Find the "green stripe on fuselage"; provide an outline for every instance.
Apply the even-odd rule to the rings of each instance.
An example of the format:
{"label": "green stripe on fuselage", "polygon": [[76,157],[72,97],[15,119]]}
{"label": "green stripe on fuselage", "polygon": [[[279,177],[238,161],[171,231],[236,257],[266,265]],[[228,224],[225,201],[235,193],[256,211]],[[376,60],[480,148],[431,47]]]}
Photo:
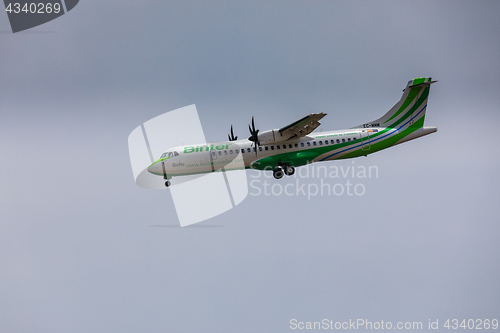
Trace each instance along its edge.
{"label": "green stripe on fuselage", "polygon": [[415,123],[419,126],[411,126],[404,129],[398,133],[389,136],[379,141],[370,144],[370,150],[365,150],[359,149],[354,151],[338,157],[337,159],[345,159],[363,156],[371,154],[390,147],[392,146],[405,137],[418,129],[423,126],[424,119],[421,118]]}
{"label": "green stripe on fuselage", "polygon": [[150,166],[151,166],[158,163],[171,158],[173,157],[164,157],[166,158],[161,158],[153,162]]}
{"label": "green stripe on fuselage", "polygon": [[[307,149],[305,150],[279,154],[258,160],[262,164],[259,166],[255,166],[256,169],[263,169],[270,166],[273,166],[280,161],[284,163],[288,162],[295,166],[299,166],[307,164],[311,162],[318,157],[329,152],[339,149],[346,148],[353,145],[358,145],[362,142],[358,140],[355,142],[348,142]],[[383,135],[395,128],[389,127],[369,135],[370,147],[368,150],[364,150],[362,145],[353,151],[340,156],[335,159],[342,159],[358,157],[368,155],[387,148],[393,145],[419,128],[423,127],[424,121],[424,116],[411,125],[398,133],[390,135],[383,139],[374,143],[371,142],[381,135]],[[429,92],[428,86],[415,105],[403,117],[393,124],[394,127],[400,124],[405,120],[412,116],[414,111],[418,109],[423,103],[427,97]]]}

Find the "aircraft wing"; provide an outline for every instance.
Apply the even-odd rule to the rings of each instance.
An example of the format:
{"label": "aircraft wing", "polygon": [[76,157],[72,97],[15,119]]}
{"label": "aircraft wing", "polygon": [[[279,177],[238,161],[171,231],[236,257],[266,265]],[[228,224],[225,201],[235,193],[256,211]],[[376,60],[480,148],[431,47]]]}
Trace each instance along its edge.
{"label": "aircraft wing", "polygon": [[286,139],[284,140],[289,140],[299,138],[309,134],[315,130],[320,125],[319,121],[328,114],[325,113],[317,113],[313,114],[310,114],[278,130],[281,136]]}

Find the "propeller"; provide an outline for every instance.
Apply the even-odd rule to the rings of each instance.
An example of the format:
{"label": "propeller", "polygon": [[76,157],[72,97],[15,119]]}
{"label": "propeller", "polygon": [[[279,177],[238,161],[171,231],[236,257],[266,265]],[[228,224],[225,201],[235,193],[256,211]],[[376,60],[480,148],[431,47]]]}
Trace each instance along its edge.
{"label": "propeller", "polygon": [[231,131],[230,135],[228,134],[229,141],[236,141],[238,138],[238,136],[234,136],[233,130],[233,126],[231,124]]}
{"label": "propeller", "polygon": [[252,117],[252,126],[251,128],[249,124],[249,129],[251,136],[247,139],[250,141],[254,142],[255,146],[255,151],[257,156],[257,152],[259,145],[260,147],[260,143],[258,140],[258,134],[259,130],[257,129],[256,131],[254,121],[254,117]]}

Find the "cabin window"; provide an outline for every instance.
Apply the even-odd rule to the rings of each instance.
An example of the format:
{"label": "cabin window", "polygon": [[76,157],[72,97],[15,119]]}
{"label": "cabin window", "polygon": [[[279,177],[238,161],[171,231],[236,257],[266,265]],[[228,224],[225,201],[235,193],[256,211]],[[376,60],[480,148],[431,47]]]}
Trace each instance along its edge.
{"label": "cabin window", "polygon": [[337,138],[336,143],[339,144],[340,142],[339,138],[338,140]]}
{"label": "cabin window", "polygon": [[302,147],[304,147],[304,143],[302,141],[301,146]]}
{"label": "cabin window", "polygon": [[296,149],[298,146],[298,144],[296,142],[294,146]]}
{"label": "cabin window", "polygon": [[345,139],[342,139],[342,142],[345,143]]}
{"label": "cabin window", "polygon": [[222,155],[221,151],[218,151],[218,155]]}
{"label": "cabin window", "polygon": [[241,149],[241,153],[244,153],[245,152],[244,149]]}
{"label": "cabin window", "polygon": [[356,142],[356,138],[352,138],[352,141],[355,142]]}
{"label": "cabin window", "polygon": [[256,152],[256,148],[254,146],[253,151],[254,152]]}
{"label": "cabin window", "polygon": [[274,150],[274,146],[271,146],[271,150]]}
{"label": "cabin window", "polygon": [[319,141],[319,145],[322,145],[322,141]]}
{"label": "cabin window", "polygon": [[308,140],[307,145],[307,146],[311,146],[310,142]]}
{"label": "cabin window", "polygon": [[269,147],[268,149],[268,146],[263,147],[265,148],[265,151],[268,151]]}
{"label": "cabin window", "polygon": [[313,145],[316,146],[316,141],[313,141]]}
{"label": "cabin window", "polygon": [[176,151],[174,151],[174,156],[179,156],[179,153]]}
{"label": "cabin window", "polygon": [[251,149],[249,148],[247,148],[247,152],[250,153],[251,151]]}
{"label": "cabin window", "polygon": [[289,144],[289,148],[292,148],[292,144]]}
{"label": "cabin window", "polygon": [[286,149],[286,145],[287,144],[283,145],[283,149]]}
{"label": "cabin window", "polygon": [[280,149],[280,145],[277,145],[276,148],[279,149]]}
{"label": "cabin window", "polygon": [[224,155],[227,155],[227,150],[224,150]]}
{"label": "cabin window", "polygon": [[332,138],[331,143],[332,144],[334,144],[334,140]]}
{"label": "cabin window", "polygon": [[233,150],[230,150],[230,154],[233,154]]}
{"label": "cabin window", "polygon": [[351,140],[351,138],[348,138],[347,141],[350,142]]}
{"label": "cabin window", "polygon": [[262,147],[260,145],[259,147],[259,151],[262,151]]}

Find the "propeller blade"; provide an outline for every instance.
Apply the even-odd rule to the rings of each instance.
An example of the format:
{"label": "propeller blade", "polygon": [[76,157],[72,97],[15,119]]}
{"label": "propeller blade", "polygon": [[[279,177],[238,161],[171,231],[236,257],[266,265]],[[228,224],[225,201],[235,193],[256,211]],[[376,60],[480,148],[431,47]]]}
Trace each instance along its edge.
{"label": "propeller blade", "polygon": [[233,141],[234,141],[238,139],[238,136],[234,136],[233,130],[233,126],[231,124],[231,136]]}
{"label": "propeller blade", "polygon": [[231,124],[231,129],[230,134],[228,134],[229,141],[236,141],[238,138],[238,136],[234,136],[233,127]]}
{"label": "propeller blade", "polygon": [[254,145],[253,145],[257,156],[257,150],[260,145],[258,141],[258,134],[259,130],[256,130],[255,127],[254,117],[252,115],[252,126],[248,125],[249,127],[249,129],[251,136],[247,139],[255,143]]}

